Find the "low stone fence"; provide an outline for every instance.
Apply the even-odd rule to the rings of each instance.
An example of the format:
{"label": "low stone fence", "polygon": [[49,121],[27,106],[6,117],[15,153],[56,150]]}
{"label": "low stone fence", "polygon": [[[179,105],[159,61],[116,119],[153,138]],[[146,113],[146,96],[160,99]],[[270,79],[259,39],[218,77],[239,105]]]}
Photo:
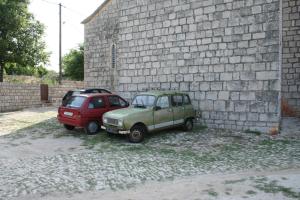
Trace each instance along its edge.
{"label": "low stone fence", "polygon": [[62,98],[66,93],[67,91],[78,88],[84,88],[84,84],[83,82],[75,81],[64,81],[63,80],[62,85],[50,86],[49,89],[49,100],[54,106],[58,106],[61,105]]}
{"label": "low stone fence", "polygon": [[48,102],[41,102],[41,93],[40,84],[26,84],[10,83],[6,82],[0,83],[0,112],[14,111],[19,110],[24,108],[37,107],[41,106],[45,103],[49,103],[55,106],[61,105],[61,100],[65,93],[69,90],[79,88],[83,88],[84,86],[83,82],[67,81],[63,81],[61,85],[50,86],[48,91],[49,97]]}
{"label": "low stone fence", "polygon": [[20,109],[31,107],[41,106],[42,104],[40,94],[40,85],[36,84],[19,84],[11,83],[3,82],[5,83],[0,83],[0,112],[19,110]]}

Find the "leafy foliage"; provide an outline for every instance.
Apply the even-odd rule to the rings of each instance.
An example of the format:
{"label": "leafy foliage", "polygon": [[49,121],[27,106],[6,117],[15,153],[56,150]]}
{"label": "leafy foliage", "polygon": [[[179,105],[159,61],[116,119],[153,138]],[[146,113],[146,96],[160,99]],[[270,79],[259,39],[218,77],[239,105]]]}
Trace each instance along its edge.
{"label": "leafy foliage", "polygon": [[14,63],[6,63],[4,67],[5,73],[8,75],[21,75],[32,76],[41,77],[45,76],[48,72],[48,70],[44,67],[43,66],[33,67],[28,66],[24,67],[20,67],[18,64]]}
{"label": "leafy foliage", "polygon": [[63,64],[64,76],[73,80],[82,81],[84,78],[84,49],[83,45],[79,45],[79,47],[75,49],[73,49],[67,54],[63,57]]}
{"label": "leafy foliage", "polygon": [[50,70],[46,75],[42,77],[42,83],[47,84],[50,86],[55,85],[59,84],[58,83],[58,75],[59,77],[58,73],[52,70]]}
{"label": "leafy foliage", "polygon": [[28,10],[29,0],[0,0],[0,67],[1,65],[0,74],[0,82],[2,81],[3,77],[4,66],[9,63],[16,64],[15,67],[19,68],[22,67],[36,67],[41,65],[47,63],[49,54],[45,52],[45,44],[42,37],[44,33],[44,27],[39,21],[35,20],[32,14]]}

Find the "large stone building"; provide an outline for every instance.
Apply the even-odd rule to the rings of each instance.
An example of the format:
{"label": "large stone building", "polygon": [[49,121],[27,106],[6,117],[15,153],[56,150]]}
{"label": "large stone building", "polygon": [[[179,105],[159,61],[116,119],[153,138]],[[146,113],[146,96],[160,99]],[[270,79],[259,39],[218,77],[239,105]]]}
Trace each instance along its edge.
{"label": "large stone building", "polygon": [[294,110],[300,109],[300,14],[300,0],[107,0],[89,17],[83,21],[85,25],[85,82],[88,87],[104,87],[118,92],[126,98],[132,98],[136,92],[154,89],[172,89],[188,92],[193,100],[193,104],[199,111],[202,121],[210,127],[259,130],[266,132],[273,128],[278,128],[281,117],[281,102],[284,97],[289,109]]}

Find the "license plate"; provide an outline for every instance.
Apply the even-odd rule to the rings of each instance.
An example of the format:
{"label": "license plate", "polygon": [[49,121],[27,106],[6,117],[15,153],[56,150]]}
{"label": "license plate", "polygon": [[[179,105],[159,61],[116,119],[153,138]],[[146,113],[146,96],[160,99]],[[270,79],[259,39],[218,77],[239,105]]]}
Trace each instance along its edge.
{"label": "license plate", "polygon": [[73,113],[71,112],[64,112],[64,115],[69,116],[73,116]]}
{"label": "license plate", "polygon": [[118,129],[116,128],[108,127],[106,128],[107,132],[114,133],[118,133]]}

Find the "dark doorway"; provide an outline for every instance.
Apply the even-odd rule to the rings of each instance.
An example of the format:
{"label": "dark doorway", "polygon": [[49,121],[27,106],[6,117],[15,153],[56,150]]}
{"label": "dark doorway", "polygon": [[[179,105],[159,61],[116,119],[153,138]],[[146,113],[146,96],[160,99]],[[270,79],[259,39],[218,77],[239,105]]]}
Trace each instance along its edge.
{"label": "dark doorway", "polygon": [[46,84],[41,84],[40,87],[41,101],[48,101],[49,96],[49,92],[48,85]]}

